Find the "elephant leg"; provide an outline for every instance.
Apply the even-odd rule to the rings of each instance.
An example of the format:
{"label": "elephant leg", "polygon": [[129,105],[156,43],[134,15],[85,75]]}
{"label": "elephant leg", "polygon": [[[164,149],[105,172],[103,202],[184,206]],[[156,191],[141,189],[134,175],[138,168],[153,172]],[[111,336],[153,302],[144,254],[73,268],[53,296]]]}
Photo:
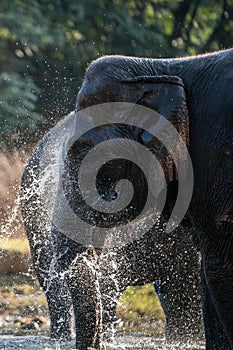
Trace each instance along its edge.
{"label": "elephant leg", "polygon": [[[170,261],[169,266],[170,271],[167,270],[167,274],[162,277],[162,282],[159,297],[162,306],[166,317],[166,337],[170,340],[179,340],[188,341],[193,340],[197,341],[203,339],[203,324],[201,308],[201,285],[199,273],[200,269],[198,255],[187,238],[187,242],[184,241],[177,244],[175,240],[169,253],[168,250],[166,259]],[[170,253],[171,251],[173,256],[176,251],[176,259],[171,261]]]}
{"label": "elephant leg", "polygon": [[[67,260],[66,264],[69,265],[69,258],[70,254],[66,251],[68,250],[63,237],[48,231],[39,231],[34,232],[27,230],[28,234],[34,266],[35,271],[40,284],[44,291],[46,296],[50,315],[50,319],[51,337],[57,339],[71,339],[71,310],[72,304],[68,286],[64,277],[67,266],[62,266],[61,257],[66,256]],[[58,253],[58,245],[64,246]],[[58,242],[60,237],[63,244]]]}
{"label": "elephant leg", "polygon": [[55,278],[48,281],[45,293],[47,300],[50,314],[51,330],[51,337],[59,340],[64,339],[71,339],[71,308],[72,304],[71,303],[69,290],[67,284],[60,278]]}
{"label": "elephant leg", "polygon": [[[123,292],[119,282],[120,269],[116,262],[116,255],[111,252],[106,253],[108,254],[103,254],[100,258],[99,265],[100,271],[100,275],[99,280],[101,293],[102,311],[102,340],[109,343],[113,341],[115,332],[116,314],[116,307],[118,300]],[[124,259],[123,255],[121,259]]]}
{"label": "elephant leg", "polygon": [[179,228],[169,236],[165,233],[153,229],[150,233],[139,240],[131,243],[117,251],[116,259],[118,268],[117,279],[120,283],[120,290],[124,290],[129,285],[138,285],[153,282],[158,278],[162,278],[162,289],[159,297],[166,316],[166,331],[167,339],[174,340],[181,340],[186,341],[203,339],[203,328],[201,306],[201,295],[200,270],[199,257],[197,252],[194,248],[190,239],[186,237],[186,233]]}
{"label": "elephant leg", "polygon": [[[216,349],[233,349],[233,324],[232,320],[233,310],[233,305],[232,301],[233,297],[233,253],[229,239],[225,240],[223,235],[218,233],[211,237],[211,245],[207,243],[208,250],[203,258],[203,269],[205,280],[205,288],[207,295],[206,307],[212,306],[209,312],[205,310],[205,320],[207,344],[212,342],[210,338],[214,335],[215,341],[217,345]],[[213,321],[215,318],[217,321]]]}
{"label": "elephant leg", "polygon": [[188,341],[193,340],[197,341],[203,339],[202,322],[200,307],[200,291],[197,287],[199,282],[196,276],[177,276],[172,276],[162,279],[160,290],[158,295],[166,317],[166,326],[165,331],[167,340],[172,341]]}
{"label": "elephant leg", "polygon": [[101,349],[100,337],[102,324],[101,305],[101,301],[98,277],[98,272],[96,268],[96,261],[90,256],[83,254],[79,254],[73,262],[68,275],[67,274],[67,279],[72,299],[74,310],[76,333],[76,347],[80,350],[87,350],[88,347],[97,349]]}
{"label": "elephant leg", "polygon": [[[102,333],[101,338],[104,342],[108,342],[109,343],[113,341],[115,332],[116,312],[116,308],[117,300],[116,293],[113,292],[115,291],[109,291],[105,284],[104,290],[101,291],[102,314]],[[107,286],[111,286],[110,284]]]}
{"label": "elephant leg", "polygon": [[[49,254],[47,250],[43,252],[43,250],[41,247],[39,254],[43,256],[43,260],[39,258],[35,251],[33,253],[34,262],[34,266],[39,282],[45,293],[49,309],[50,317],[50,321],[51,337],[57,339],[71,339],[71,329],[70,325],[71,317],[71,312],[70,312],[72,304],[68,287],[64,278],[55,268],[55,265],[50,255],[45,261],[45,257]],[[51,266],[53,266],[53,271],[51,271]]]}
{"label": "elephant leg", "polygon": [[205,276],[202,267],[202,293],[203,313],[203,317],[205,329],[206,345],[206,350],[230,350],[231,348],[228,341],[219,317],[217,313],[214,305],[211,298],[206,282]]}

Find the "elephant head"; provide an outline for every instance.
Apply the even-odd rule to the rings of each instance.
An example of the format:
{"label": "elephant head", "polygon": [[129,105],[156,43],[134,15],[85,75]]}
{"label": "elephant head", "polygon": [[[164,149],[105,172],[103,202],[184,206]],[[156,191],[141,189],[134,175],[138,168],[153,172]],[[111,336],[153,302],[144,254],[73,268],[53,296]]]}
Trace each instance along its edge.
{"label": "elephant head", "polygon": [[[66,196],[74,212],[85,220],[89,220],[92,224],[107,227],[112,227],[135,218],[144,208],[147,198],[148,191],[156,191],[147,187],[147,174],[154,171],[149,158],[148,160],[147,169],[142,169],[136,164],[124,158],[124,147],[131,148],[131,152],[137,152],[132,143],[127,144],[127,140],[137,142],[156,156],[163,170],[163,175],[168,186],[177,181],[177,165],[163,142],[147,129],[140,126],[130,124],[124,121],[113,122],[106,123],[95,127],[94,115],[92,119],[93,127],[72,143],[65,162],[66,166],[63,178]],[[156,128],[163,130],[163,124],[158,116],[162,115],[169,123],[173,125],[185,144],[189,146],[189,119],[183,83],[181,79],[175,76],[140,76],[122,80],[120,88],[115,91],[114,84],[110,87],[104,82],[102,86],[95,91],[90,91],[90,87],[85,81],[78,95],[77,101],[76,116],[84,109],[88,115],[89,107],[105,103],[121,101],[143,106],[156,112],[155,116],[152,116],[150,124]],[[85,203],[79,190],[78,179],[78,174],[83,160],[88,153],[103,142],[115,139],[114,146],[108,146],[108,157],[97,173],[96,185],[99,195],[106,201],[110,202],[115,200],[118,195],[116,189],[118,183],[122,178],[130,181],[134,188],[134,193],[132,199],[124,210],[111,214],[95,210]],[[179,139],[174,139],[171,147],[177,150],[179,146]],[[185,163],[187,155],[179,152],[179,161]],[[90,170],[88,166],[84,170],[84,177],[89,175]],[[91,160],[93,165],[99,160],[94,154]],[[114,111],[109,108],[109,118]],[[143,119],[143,109],[139,118]],[[138,112],[131,110],[131,115]],[[120,141],[125,140],[123,147]],[[155,177],[161,175],[154,173]],[[141,157],[146,157],[145,152]],[[88,211],[88,219],[85,217]],[[119,154],[123,154],[120,158]]]}

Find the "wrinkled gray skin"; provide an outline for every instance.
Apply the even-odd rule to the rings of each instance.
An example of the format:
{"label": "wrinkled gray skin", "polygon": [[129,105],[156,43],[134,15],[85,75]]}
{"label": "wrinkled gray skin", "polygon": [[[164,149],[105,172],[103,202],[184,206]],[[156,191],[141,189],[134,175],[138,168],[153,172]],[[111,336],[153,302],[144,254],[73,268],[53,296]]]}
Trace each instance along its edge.
{"label": "wrinkled gray skin", "polygon": [[159,75],[166,74],[178,76],[183,80],[185,87],[190,118],[190,153],[194,170],[194,189],[191,204],[189,210],[189,215],[198,233],[196,237],[202,258],[202,297],[206,342],[206,349],[217,350],[223,350],[233,349],[233,228],[232,224],[233,196],[232,192],[233,156],[233,92],[231,88],[233,84],[233,49],[196,57],[180,59],[149,59],[118,57],[107,57],[98,60],[91,65],[86,75],[84,83],[79,95],[79,104],[85,106],[86,99],[98,100],[101,95],[95,96],[95,92],[103,89],[107,91],[119,91],[122,79],[139,75]]}
{"label": "wrinkled gray skin", "polygon": [[[194,238],[202,258],[202,300],[207,350],[223,350],[233,349],[233,303],[232,204],[232,173],[233,145],[232,129],[233,77],[233,49],[212,54],[182,59],[147,59],[116,56],[104,57],[92,63],[88,69],[81,89],[78,96],[78,107],[82,108],[108,101],[120,101],[135,102],[132,93],[127,93],[125,79],[144,75],[171,75],[180,77],[184,81],[190,118],[190,153],[194,170],[194,189],[191,203],[188,213],[188,223],[181,226],[169,237],[160,229],[152,230],[142,238],[122,248],[111,251],[88,250],[52,229],[50,234],[39,232],[35,214],[37,205],[34,197],[23,201],[23,211],[35,266],[40,283],[46,291],[51,317],[52,337],[69,337],[69,314],[70,300],[67,296],[69,289],[75,314],[77,347],[83,350],[89,346],[100,347],[100,336],[103,332],[106,338],[111,337],[109,325],[113,322],[116,300],[127,286],[150,282],[161,277],[166,285],[163,304],[167,318],[167,335],[171,338],[190,338],[189,334],[198,334],[201,326],[201,317],[198,300],[198,257],[188,238],[190,231],[195,232]],[[27,166],[23,179],[23,192],[32,185],[31,168],[36,174],[41,153],[46,144],[46,136]],[[51,277],[51,264],[55,272]],[[65,276],[60,273],[66,270]]]}

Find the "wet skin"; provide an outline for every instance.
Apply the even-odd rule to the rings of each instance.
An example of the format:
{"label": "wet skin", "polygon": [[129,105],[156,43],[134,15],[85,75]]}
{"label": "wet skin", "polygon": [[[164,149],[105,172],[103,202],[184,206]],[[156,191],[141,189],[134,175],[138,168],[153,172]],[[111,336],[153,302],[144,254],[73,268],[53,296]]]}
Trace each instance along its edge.
{"label": "wet skin", "polygon": [[[99,103],[114,101],[137,102],[141,91],[126,81],[139,76],[152,76],[165,75],[178,76],[184,83],[190,120],[190,151],[194,172],[194,190],[186,222],[177,229],[170,238],[165,236],[161,230],[152,230],[145,237],[122,248],[108,252],[99,250],[88,250],[59,233],[53,228],[49,234],[39,229],[35,215],[37,203],[34,197],[24,201],[23,211],[35,266],[40,283],[46,291],[52,322],[52,336],[56,337],[69,336],[68,311],[72,300],[66,296],[71,295],[75,313],[77,346],[83,350],[89,346],[100,347],[100,337],[102,332],[109,338],[109,326],[114,319],[115,301],[128,285],[151,282],[161,276],[165,279],[167,297],[164,308],[167,313],[168,331],[171,337],[189,336],[183,325],[187,325],[195,332],[195,326],[200,324],[200,312],[198,306],[198,291],[192,285],[198,286],[198,256],[189,239],[190,230],[193,234],[195,243],[201,254],[202,260],[202,300],[207,350],[233,349],[233,299],[232,208],[232,162],[233,158],[232,113],[233,92],[230,88],[233,84],[233,49],[211,54],[181,59],[150,59],[115,56],[104,57],[92,63],[86,73],[82,87],[78,95],[77,104],[80,109]],[[32,185],[31,169],[38,173],[38,163],[43,149],[46,145],[46,136],[27,166],[23,179],[23,191]],[[67,163],[67,172],[72,171],[72,161],[76,155],[74,146]],[[174,181],[170,183],[169,200],[172,204],[176,193]],[[60,255],[55,267],[56,274],[51,278],[51,269],[52,257]],[[195,300],[196,308],[189,315],[188,311],[193,302],[190,298]],[[177,309],[181,314],[182,326],[177,325]],[[66,277],[62,279],[60,272],[67,270]],[[169,320],[174,320],[175,329],[169,325]],[[75,181],[71,182],[70,189],[75,189]],[[132,177],[136,176],[137,171],[131,170]],[[100,268],[102,272],[101,279],[98,274]],[[106,296],[110,295],[111,303]],[[37,242],[34,238],[36,232]],[[110,277],[114,275],[115,281]]]}

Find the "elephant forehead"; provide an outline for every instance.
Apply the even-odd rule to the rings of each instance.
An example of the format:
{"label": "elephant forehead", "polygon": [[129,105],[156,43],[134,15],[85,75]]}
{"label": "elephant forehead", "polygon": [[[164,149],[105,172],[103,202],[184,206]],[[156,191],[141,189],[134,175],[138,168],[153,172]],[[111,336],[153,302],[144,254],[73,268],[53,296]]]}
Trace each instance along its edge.
{"label": "elephant forehead", "polygon": [[[81,156],[87,151],[87,148],[93,148],[100,144],[100,143],[104,142],[108,140],[115,140],[110,147],[109,144],[105,147],[111,152],[118,152],[125,148],[127,144],[127,140],[129,141],[131,140],[138,141],[138,136],[142,133],[142,129],[135,126],[115,123],[107,124],[96,127],[93,128],[82,135],[76,140],[70,148],[70,152],[74,152],[73,151]],[[128,147],[133,151],[135,147],[133,143],[128,142]],[[122,145],[121,139],[124,139],[124,145]]]}
{"label": "elephant forehead", "polygon": [[135,137],[138,133],[138,128],[134,126],[118,123],[113,123],[109,124],[105,124],[97,127],[95,127],[87,132],[81,137],[85,139],[92,141],[94,145],[106,140],[114,138],[129,138],[131,139]]}

